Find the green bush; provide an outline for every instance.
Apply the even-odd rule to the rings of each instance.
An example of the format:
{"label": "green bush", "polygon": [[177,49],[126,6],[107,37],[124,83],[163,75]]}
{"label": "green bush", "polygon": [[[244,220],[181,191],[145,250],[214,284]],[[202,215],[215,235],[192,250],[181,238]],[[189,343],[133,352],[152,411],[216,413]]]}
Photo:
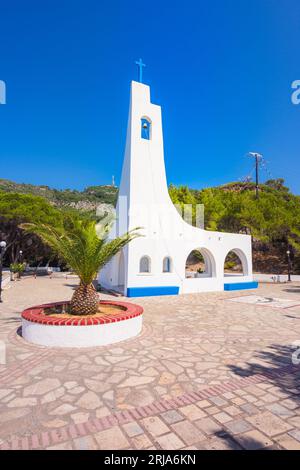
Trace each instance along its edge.
{"label": "green bush", "polygon": [[25,268],[25,263],[12,263],[10,266],[10,271],[13,273],[18,273],[20,274],[24,272]]}
{"label": "green bush", "polygon": [[225,261],[224,268],[228,270],[233,269],[236,265],[237,264],[233,261],[227,261],[226,263]]}

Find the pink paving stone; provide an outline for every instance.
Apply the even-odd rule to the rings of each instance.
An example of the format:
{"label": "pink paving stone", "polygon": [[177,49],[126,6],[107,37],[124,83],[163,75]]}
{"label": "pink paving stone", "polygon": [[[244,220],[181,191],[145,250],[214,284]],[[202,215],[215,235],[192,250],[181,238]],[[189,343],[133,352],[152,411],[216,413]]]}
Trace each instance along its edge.
{"label": "pink paving stone", "polygon": [[144,434],[144,430],[141,428],[137,422],[132,422],[124,425],[123,428],[128,436],[130,437],[134,437],[139,435]]}
{"label": "pink paving stone", "polygon": [[165,402],[164,402],[167,408],[168,409],[172,409],[178,406],[177,405],[172,399],[168,399],[170,400],[165,400]]}
{"label": "pink paving stone", "polygon": [[[125,413],[121,412],[119,412],[116,416],[116,420],[115,424],[122,424],[126,423],[132,419],[131,417],[126,415]],[[111,422],[111,418],[109,417],[107,417],[107,419],[110,423]]]}
{"label": "pink paving stone", "polygon": [[158,417],[148,417],[150,418],[145,418],[141,421],[143,425],[151,435],[155,436],[159,436],[168,432],[170,430],[169,429],[163,421]]}
{"label": "pink paving stone", "polygon": [[228,414],[224,412],[219,412],[221,413],[214,414],[213,417],[222,424],[229,422],[231,419],[232,421],[232,417],[228,415]]}
{"label": "pink paving stone", "polygon": [[11,448],[10,444],[8,442],[4,442],[6,443],[1,444],[0,449],[3,450],[10,450]]}
{"label": "pink paving stone", "polygon": [[228,383],[227,383],[223,384],[223,386],[224,390],[225,388],[224,393],[228,391],[229,392],[231,392],[234,388],[235,390],[235,385],[234,387],[231,383],[231,385]]}
{"label": "pink paving stone", "polygon": [[184,444],[177,435],[173,433],[169,433],[159,437],[156,439],[162,449],[167,450],[175,450],[180,449],[184,447]]}
{"label": "pink paving stone", "polygon": [[184,402],[184,403],[188,405],[189,404],[193,403],[194,401],[194,399],[190,396],[189,392],[188,394],[185,394],[181,396],[181,398]]}
{"label": "pink paving stone", "polygon": [[86,428],[91,434],[99,431],[92,420],[87,420],[89,421],[85,422],[85,426]]}
{"label": "pink paving stone", "polygon": [[234,385],[231,381],[230,383],[226,383],[225,385],[227,390],[230,391],[236,390],[237,387],[235,383]]}
{"label": "pink paving stone", "polygon": [[75,425],[78,431],[80,436],[84,436],[84,435],[88,434],[88,433],[83,423],[79,423]]}
{"label": "pink paving stone", "polygon": [[75,424],[71,424],[69,427],[69,432],[71,436],[73,439],[79,437],[80,435]]}
{"label": "pink paving stone", "polygon": [[132,409],[131,411],[130,409],[130,413],[134,419],[141,419],[142,417],[138,412],[136,409]]}
{"label": "pink paving stone", "polygon": [[148,415],[148,414],[144,407],[140,407],[138,408],[137,409],[138,413],[141,414],[142,417],[146,418]]}
{"label": "pink paving stone", "polygon": [[220,394],[224,393],[224,391],[220,386],[216,385],[213,386],[213,387],[208,390],[212,390],[214,394]]}
{"label": "pink paving stone", "polygon": [[24,450],[29,450],[29,440],[27,436],[25,438],[24,436],[21,440],[21,449]]}
{"label": "pink paving stone", "polygon": [[31,447],[32,449],[36,449],[40,447],[40,445],[39,438],[37,434],[33,434],[31,437]]}
{"label": "pink paving stone", "polygon": [[43,432],[41,433],[41,437],[42,447],[44,448],[50,446],[50,444],[49,433],[47,432]]}
{"label": "pink paving stone", "polygon": [[[118,424],[118,420],[116,416],[114,415],[111,415],[107,416],[108,421],[110,422],[111,426],[117,425]],[[128,412],[123,412],[123,415],[126,421],[131,420],[133,420]]]}
{"label": "pink paving stone", "polygon": [[98,431],[104,430],[103,429],[103,427],[101,422],[100,419],[94,418],[92,418],[91,421],[97,430]]}
{"label": "pink paving stone", "polygon": [[145,407],[148,412],[148,414],[156,414],[158,413],[158,409],[155,406],[155,404],[149,404],[145,406]]}
{"label": "pink paving stone", "polygon": [[181,415],[175,410],[169,410],[161,414],[161,416],[164,420],[165,422],[169,424],[173,424],[177,422],[181,421],[184,419],[182,415]]}
{"label": "pink paving stone", "polygon": [[11,447],[13,450],[17,450],[21,449],[20,440],[17,438],[12,438],[11,443]]}
{"label": "pink paving stone", "polygon": [[155,402],[155,404],[156,408],[160,411],[158,412],[165,412],[167,409],[162,402]]}
{"label": "pink paving stone", "polygon": [[220,394],[220,392],[216,389],[214,387],[210,387],[208,390],[208,394],[209,392],[210,396],[214,396]]}
{"label": "pink paving stone", "polygon": [[190,422],[188,421],[182,421],[171,425],[177,436],[182,440],[188,445],[192,445],[205,439],[205,437],[203,433]]}
{"label": "pink paving stone", "polygon": [[186,402],[178,396],[179,397],[175,397],[171,400],[175,403],[176,406],[182,406],[186,404]]}
{"label": "pink paving stone", "polygon": [[190,392],[189,395],[193,401],[198,401],[199,399],[199,395],[195,392]]}
{"label": "pink paving stone", "polygon": [[201,398],[210,398],[211,394],[207,389],[205,390],[203,390],[199,392],[200,399]]}
{"label": "pink paving stone", "polygon": [[100,419],[100,420],[103,427],[103,429],[107,429],[107,428],[111,427],[110,424],[110,423],[107,417],[105,416]]}
{"label": "pink paving stone", "polygon": [[64,440],[60,433],[58,429],[53,429],[55,430],[51,430],[50,433],[51,444],[57,444],[64,441]]}

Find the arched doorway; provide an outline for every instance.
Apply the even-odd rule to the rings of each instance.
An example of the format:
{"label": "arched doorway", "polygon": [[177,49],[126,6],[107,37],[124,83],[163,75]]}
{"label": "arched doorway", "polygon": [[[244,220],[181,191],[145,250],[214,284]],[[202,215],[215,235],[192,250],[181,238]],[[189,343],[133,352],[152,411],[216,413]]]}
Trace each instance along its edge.
{"label": "arched doorway", "polygon": [[248,265],[246,255],[239,249],[234,249],[229,251],[226,256],[224,262],[224,277],[237,276],[246,276],[248,273]]}
{"label": "arched doorway", "polygon": [[214,258],[212,254],[209,250],[202,248],[198,248],[191,251],[187,257],[185,267],[185,277],[188,279],[199,278],[214,277],[216,271],[215,266],[215,262]]}

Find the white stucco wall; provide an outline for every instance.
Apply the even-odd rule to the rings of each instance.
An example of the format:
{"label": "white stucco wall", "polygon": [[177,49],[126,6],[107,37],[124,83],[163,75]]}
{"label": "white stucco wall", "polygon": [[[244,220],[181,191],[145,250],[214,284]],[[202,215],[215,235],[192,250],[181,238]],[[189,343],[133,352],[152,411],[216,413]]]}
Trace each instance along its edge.
{"label": "white stucco wall", "polygon": [[126,340],[135,336],[141,332],[143,315],[140,315],[133,318],[117,322],[96,325],[82,326],[46,325],[48,324],[36,323],[22,318],[22,336],[27,342],[50,347],[87,347],[102,346]]}

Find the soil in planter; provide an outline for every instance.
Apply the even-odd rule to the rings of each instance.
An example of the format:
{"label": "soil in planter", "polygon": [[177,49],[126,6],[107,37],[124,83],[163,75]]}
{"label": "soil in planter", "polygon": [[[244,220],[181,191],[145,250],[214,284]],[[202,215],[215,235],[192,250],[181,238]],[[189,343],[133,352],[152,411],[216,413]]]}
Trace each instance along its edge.
{"label": "soil in planter", "polygon": [[59,316],[61,318],[91,318],[99,316],[116,315],[116,313],[126,311],[126,307],[118,306],[120,305],[102,304],[100,302],[97,314],[82,315],[78,316],[79,315],[73,315],[69,313],[70,305],[68,304],[59,305],[43,309],[43,314],[51,317],[55,317]]}

